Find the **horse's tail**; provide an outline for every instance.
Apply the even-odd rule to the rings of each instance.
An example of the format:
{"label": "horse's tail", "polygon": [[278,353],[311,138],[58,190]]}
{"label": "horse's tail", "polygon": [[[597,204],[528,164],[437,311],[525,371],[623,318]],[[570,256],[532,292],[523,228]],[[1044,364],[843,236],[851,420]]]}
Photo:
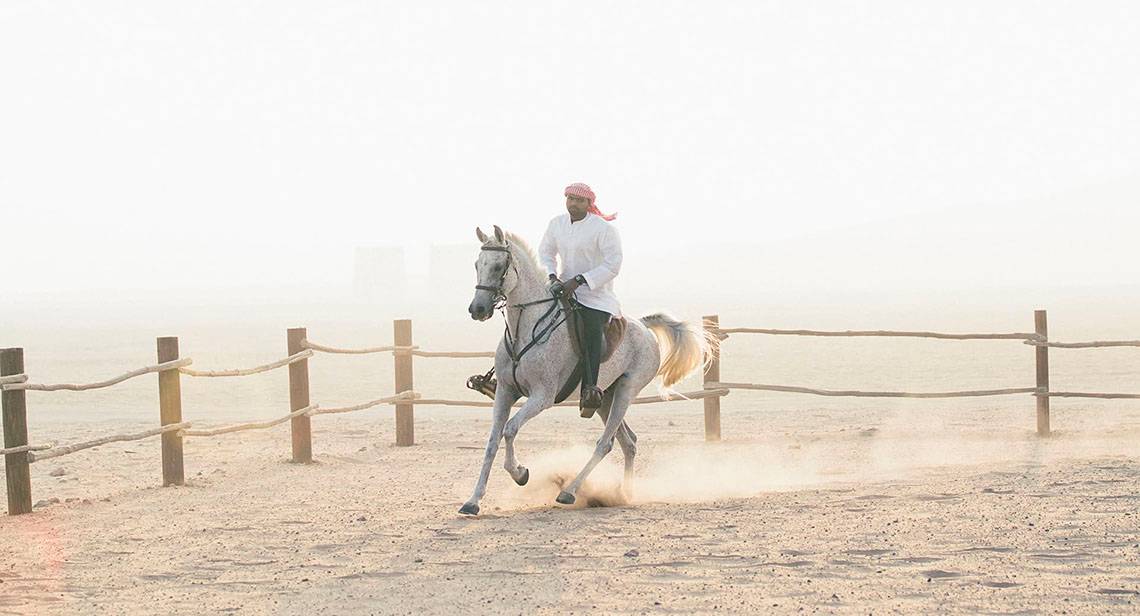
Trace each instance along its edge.
{"label": "horse's tail", "polygon": [[657,374],[662,377],[664,387],[668,388],[685,378],[697,368],[706,366],[718,352],[719,340],[699,327],[662,313],[656,313],[639,319],[657,338],[662,357]]}

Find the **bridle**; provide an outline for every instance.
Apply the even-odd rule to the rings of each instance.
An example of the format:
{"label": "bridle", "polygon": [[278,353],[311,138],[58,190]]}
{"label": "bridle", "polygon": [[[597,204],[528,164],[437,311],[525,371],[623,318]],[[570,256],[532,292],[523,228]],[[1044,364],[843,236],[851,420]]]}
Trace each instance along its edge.
{"label": "bridle", "polygon": [[[513,269],[518,277],[518,271],[513,262],[513,255],[508,244],[504,246],[482,246],[481,251],[503,252],[507,254],[507,264],[496,286],[476,285],[476,290],[484,290],[493,293],[494,309],[498,309],[504,317],[505,327],[506,350],[512,361],[512,375],[516,389],[525,395],[517,380],[517,368],[523,356],[530,350],[537,345],[546,343],[557,328],[566,322],[567,318],[558,302],[559,296],[552,293],[551,297],[525,303],[510,305],[511,308],[519,308],[519,313],[516,322],[516,335],[511,332],[509,317],[506,312],[508,305],[504,288],[507,272]],[[536,322],[532,331],[532,340],[520,350],[517,348],[518,344],[517,331],[524,309],[528,307],[551,302],[550,307]],[[577,310],[577,303],[571,298],[569,310]],[[489,379],[494,373],[494,367],[484,376]],[[539,331],[540,326],[547,321],[546,326]]]}
{"label": "bridle", "polygon": [[481,251],[505,252],[507,256],[507,264],[498,282],[497,286],[477,285],[474,287],[478,290],[485,290],[493,293],[494,308],[501,309],[505,304],[506,300],[506,296],[503,289],[507,273],[510,269],[515,269],[517,277],[517,268],[514,268],[513,256],[508,246],[482,246]]}

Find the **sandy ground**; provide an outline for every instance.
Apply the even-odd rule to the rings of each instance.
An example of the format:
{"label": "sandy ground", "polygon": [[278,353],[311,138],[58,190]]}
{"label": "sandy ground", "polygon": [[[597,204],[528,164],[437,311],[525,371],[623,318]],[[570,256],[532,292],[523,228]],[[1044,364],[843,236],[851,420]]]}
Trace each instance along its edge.
{"label": "sandy ground", "polygon": [[893,440],[890,429],[829,426],[801,435],[773,434],[704,445],[692,410],[643,414],[634,424],[641,437],[638,492],[631,504],[617,496],[620,454],[616,449],[570,510],[552,504],[560,480],[584,464],[601,424],[579,420],[574,411],[556,411],[530,424],[520,436],[520,460],[531,468],[531,484],[517,488],[497,463],[481,517],[467,519],[455,513],[472,486],[488,419],[479,412],[421,415],[415,448],[392,447],[390,419],[381,416],[320,418],[314,438],[318,464],[289,464],[287,427],[186,442],[187,487],[158,488],[158,441],[114,445],[33,465],[34,499],[43,501],[32,515],[0,518],[0,614],[142,613],[170,614],[677,613],[1140,613],[1140,463],[1135,426],[1091,446],[1080,434],[1039,441],[1030,435],[970,433],[983,447],[956,449],[938,463],[919,455],[920,464],[881,464],[894,451],[926,452],[947,443]]}

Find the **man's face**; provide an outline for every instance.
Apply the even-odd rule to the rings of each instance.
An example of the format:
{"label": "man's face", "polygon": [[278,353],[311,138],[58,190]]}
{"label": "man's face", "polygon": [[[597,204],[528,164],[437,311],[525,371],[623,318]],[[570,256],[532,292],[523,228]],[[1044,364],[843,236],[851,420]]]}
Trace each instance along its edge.
{"label": "man's face", "polygon": [[589,204],[589,200],[583,197],[572,195],[566,195],[566,206],[567,210],[573,219],[580,219],[586,215]]}

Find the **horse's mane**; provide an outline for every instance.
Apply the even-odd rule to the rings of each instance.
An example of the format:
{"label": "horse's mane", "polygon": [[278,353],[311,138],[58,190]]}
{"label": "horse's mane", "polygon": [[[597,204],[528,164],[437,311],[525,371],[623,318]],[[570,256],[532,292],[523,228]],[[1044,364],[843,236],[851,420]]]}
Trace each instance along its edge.
{"label": "horse's mane", "polygon": [[527,241],[517,234],[510,232],[506,232],[505,235],[509,243],[518,246],[529,258],[532,263],[537,267],[539,266],[538,258],[537,254]]}

